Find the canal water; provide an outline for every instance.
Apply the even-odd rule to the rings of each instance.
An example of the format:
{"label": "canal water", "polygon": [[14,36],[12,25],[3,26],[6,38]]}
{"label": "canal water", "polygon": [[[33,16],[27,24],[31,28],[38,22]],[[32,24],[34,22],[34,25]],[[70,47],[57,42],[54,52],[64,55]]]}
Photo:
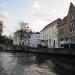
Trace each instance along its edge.
{"label": "canal water", "polygon": [[40,59],[39,55],[32,54],[20,53],[14,53],[0,52],[0,75],[57,75],[54,70],[55,66],[50,60],[45,60],[44,57],[41,59]]}

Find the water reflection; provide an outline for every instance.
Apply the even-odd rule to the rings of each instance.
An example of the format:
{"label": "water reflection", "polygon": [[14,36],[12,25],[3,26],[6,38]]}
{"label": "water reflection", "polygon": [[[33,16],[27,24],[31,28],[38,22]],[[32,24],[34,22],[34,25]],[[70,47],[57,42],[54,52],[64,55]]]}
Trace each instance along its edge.
{"label": "water reflection", "polygon": [[10,53],[4,53],[0,52],[0,74],[7,75],[9,74],[7,74],[8,70],[11,70],[16,64],[16,60],[12,54]]}
{"label": "water reflection", "polygon": [[32,54],[26,54],[24,53],[20,54],[22,53],[18,53],[14,55],[16,56],[14,57],[17,57],[17,64],[26,65],[31,65],[35,63],[36,61],[35,56]]}
{"label": "water reflection", "polygon": [[33,54],[18,53],[6,53],[0,52],[0,75],[57,75],[53,72],[53,68],[55,67],[53,63],[52,62],[48,62],[45,57],[43,60],[42,57],[38,55],[36,56]]}

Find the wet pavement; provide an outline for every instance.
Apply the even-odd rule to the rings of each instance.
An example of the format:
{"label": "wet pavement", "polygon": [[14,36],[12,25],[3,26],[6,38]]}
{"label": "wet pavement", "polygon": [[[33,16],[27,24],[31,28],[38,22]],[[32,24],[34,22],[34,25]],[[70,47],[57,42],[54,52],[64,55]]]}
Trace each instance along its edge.
{"label": "wet pavement", "polygon": [[32,54],[20,53],[14,53],[0,52],[0,75],[57,75],[54,70],[55,66],[52,62],[48,60],[47,61],[43,61],[42,64],[39,59],[39,63],[38,65],[38,60],[36,59],[36,55]]}

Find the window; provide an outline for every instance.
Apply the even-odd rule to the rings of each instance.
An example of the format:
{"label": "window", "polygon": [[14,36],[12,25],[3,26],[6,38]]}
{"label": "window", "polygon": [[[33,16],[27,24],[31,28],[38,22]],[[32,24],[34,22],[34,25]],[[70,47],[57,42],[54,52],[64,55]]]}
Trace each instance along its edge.
{"label": "window", "polygon": [[60,41],[63,41],[65,39],[61,38]]}
{"label": "window", "polygon": [[70,32],[72,32],[72,25],[68,26],[70,27]]}
{"label": "window", "polygon": [[51,48],[51,39],[49,39],[49,44]]}
{"label": "window", "polygon": [[75,22],[74,24],[74,33],[75,31]]}
{"label": "window", "polygon": [[53,47],[55,47],[55,39],[53,42]]}
{"label": "window", "polygon": [[61,28],[60,27],[59,32],[60,35],[64,34],[64,32],[63,28]]}
{"label": "window", "polygon": [[74,16],[72,16],[71,19],[74,20]]}
{"label": "window", "polygon": [[69,24],[70,30],[70,32],[74,32],[75,30],[75,25],[74,21],[71,21],[70,26]]}
{"label": "window", "polygon": [[70,37],[70,40],[73,41],[73,37]]}
{"label": "window", "polygon": [[73,36],[69,39],[71,39],[71,41],[75,41],[75,36]]}
{"label": "window", "polygon": [[65,40],[68,41],[68,37],[66,37]]}

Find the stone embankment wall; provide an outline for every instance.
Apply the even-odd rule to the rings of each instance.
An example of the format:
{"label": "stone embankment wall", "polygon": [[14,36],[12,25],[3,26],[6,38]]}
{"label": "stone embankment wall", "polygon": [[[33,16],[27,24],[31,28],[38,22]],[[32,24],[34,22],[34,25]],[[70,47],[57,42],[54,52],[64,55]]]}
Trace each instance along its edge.
{"label": "stone embankment wall", "polygon": [[28,50],[33,52],[40,53],[44,53],[57,54],[68,54],[75,55],[75,49],[73,48],[49,48],[51,49],[47,48],[42,48],[38,49],[30,49]]}

